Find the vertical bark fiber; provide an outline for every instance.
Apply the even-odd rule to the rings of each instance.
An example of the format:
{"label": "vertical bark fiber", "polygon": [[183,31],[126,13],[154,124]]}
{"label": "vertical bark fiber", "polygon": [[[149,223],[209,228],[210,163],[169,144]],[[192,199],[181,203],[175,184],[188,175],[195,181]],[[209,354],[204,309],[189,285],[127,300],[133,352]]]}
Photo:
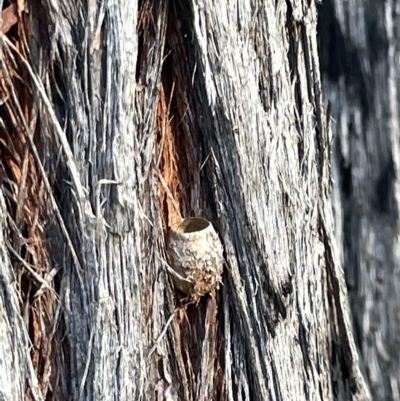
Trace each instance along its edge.
{"label": "vertical bark fiber", "polygon": [[332,103],[332,128],[335,135],[333,173],[335,182],[334,191],[334,202],[336,229],[340,257],[345,269],[351,307],[353,313],[354,331],[361,357],[361,366],[365,374],[374,400],[400,400],[400,355],[399,340],[400,318],[399,312],[400,298],[398,289],[400,284],[399,262],[399,168],[400,164],[399,131],[400,124],[398,82],[400,70],[399,63],[399,6],[397,1],[380,2],[365,0],[359,1],[326,0],[320,10],[321,63],[325,98]]}
{"label": "vertical bark fiber", "polygon": [[[25,377],[29,379],[26,394],[33,399],[112,400],[367,400],[368,396],[358,366],[358,359],[351,331],[344,278],[335,249],[330,194],[330,140],[322,100],[316,40],[316,6],[314,1],[151,1],[103,1],[73,2],[41,0],[39,6],[20,13],[17,31],[2,39],[2,58],[10,57],[23,72],[40,117],[25,113],[22,133],[29,156],[43,183],[43,197],[36,197],[44,212],[39,214],[43,269],[33,260],[31,283],[45,281],[44,294],[57,294],[45,304],[51,321],[30,332],[36,309],[31,294],[26,295],[29,324],[23,325],[16,306],[20,289],[9,285],[16,268],[1,247],[1,309],[8,320],[21,323],[10,325],[0,320],[3,345],[18,339],[19,350],[13,366],[13,386],[21,392]],[[223,243],[225,263],[222,289],[202,299],[198,305],[185,303],[184,296],[174,289],[166,269],[165,235],[171,224],[191,216],[201,216],[211,221]],[[44,351],[44,341],[36,343],[39,354],[47,351],[51,366],[45,370],[48,385],[43,386],[43,364],[27,364],[28,335],[50,334],[55,347]],[[7,103],[27,105],[22,90]],[[3,175],[20,189],[19,180],[9,178],[9,165]],[[8,207],[10,227],[16,220],[14,209]],[[15,88],[15,76],[6,78],[7,86]],[[43,280],[55,267],[55,280]],[[2,115],[11,118],[3,105]],[[22,200],[29,201],[35,191]]]}

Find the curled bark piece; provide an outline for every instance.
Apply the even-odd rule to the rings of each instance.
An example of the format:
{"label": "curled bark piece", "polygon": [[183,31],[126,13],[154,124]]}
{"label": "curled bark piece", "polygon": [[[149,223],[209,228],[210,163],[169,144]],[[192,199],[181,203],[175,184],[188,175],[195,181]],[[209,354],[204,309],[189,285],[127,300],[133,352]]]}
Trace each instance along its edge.
{"label": "curled bark piece", "polygon": [[17,8],[15,4],[13,4],[2,10],[2,22],[0,30],[3,34],[7,33],[11,28],[13,26],[18,22]]}
{"label": "curled bark piece", "polygon": [[197,301],[202,296],[211,292],[214,288],[218,288],[220,283],[223,269],[223,248],[217,233],[212,225],[208,220],[196,217],[197,218],[188,218],[172,226],[169,232],[167,244],[169,262],[173,270],[169,270],[170,274],[177,289],[188,295],[192,300]]}

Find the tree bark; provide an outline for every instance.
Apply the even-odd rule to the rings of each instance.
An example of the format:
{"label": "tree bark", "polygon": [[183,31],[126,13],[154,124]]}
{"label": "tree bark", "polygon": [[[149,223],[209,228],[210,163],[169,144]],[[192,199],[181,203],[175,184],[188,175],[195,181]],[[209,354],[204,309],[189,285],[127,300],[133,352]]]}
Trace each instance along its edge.
{"label": "tree bark", "polygon": [[[36,8],[17,8],[18,22],[2,39],[2,126],[1,130],[3,192],[6,200],[2,208],[3,230],[10,229],[7,251],[2,241],[1,285],[2,314],[0,343],[18,355],[8,370],[6,400],[25,390],[27,399],[115,400],[363,400],[370,399],[359,368],[348,311],[346,286],[335,245],[330,192],[330,133],[322,100],[316,37],[317,16],[315,1],[215,1],[67,2],[42,0]],[[201,216],[213,222],[223,244],[225,262],[222,289],[202,298],[198,304],[187,304],[168,276],[165,237],[172,224],[187,216]]]}
{"label": "tree bark", "polygon": [[399,13],[396,2],[354,1],[329,0],[324,2],[320,10],[321,65],[324,97],[332,102],[332,127],[334,134],[334,156],[333,160],[335,227],[340,257],[346,272],[346,280],[352,312],[355,337],[361,358],[360,362],[374,400],[400,400],[400,350],[398,344],[400,298],[398,291],[400,280],[398,271],[399,261],[399,168],[400,162],[399,139],[399,95],[398,91],[399,59],[398,31]]}

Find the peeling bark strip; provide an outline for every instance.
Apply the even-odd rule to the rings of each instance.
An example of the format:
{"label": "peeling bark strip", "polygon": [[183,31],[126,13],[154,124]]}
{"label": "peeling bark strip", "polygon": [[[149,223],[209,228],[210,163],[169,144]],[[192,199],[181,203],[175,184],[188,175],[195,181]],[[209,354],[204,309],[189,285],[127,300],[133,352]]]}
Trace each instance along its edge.
{"label": "peeling bark strip", "polygon": [[18,17],[16,13],[17,9],[16,5],[13,4],[2,11],[2,21],[1,28],[0,28],[2,33],[7,33],[11,27],[15,25],[18,21]]}
{"label": "peeling bark strip", "polygon": [[[342,272],[334,251],[330,199],[329,141],[322,102],[316,46],[316,11],[314,1],[208,1],[72,2],[43,0],[23,17],[23,28],[1,44],[8,98],[0,111],[6,123],[0,144],[3,153],[11,154],[3,163],[3,194],[10,194],[7,209],[14,242],[24,244],[14,252],[20,264],[8,256],[0,235],[0,317],[1,348],[16,353],[11,382],[3,398],[22,393],[28,377],[26,393],[33,400],[261,400],[367,400],[350,327]],[[211,221],[224,245],[225,269],[221,291],[202,298],[198,305],[185,305],[184,296],[174,288],[164,266],[166,262],[165,230],[182,218],[200,216]],[[10,285],[22,267],[32,267],[22,286]],[[24,239],[35,239],[35,253],[16,235],[19,229]],[[40,302],[33,296],[41,293],[44,280],[49,286]],[[15,77],[14,57],[18,63],[23,84]],[[4,226],[6,206],[0,208],[0,223]],[[28,337],[35,345],[28,355]],[[10,377],[0,374],[0,380],[10,382]]]}

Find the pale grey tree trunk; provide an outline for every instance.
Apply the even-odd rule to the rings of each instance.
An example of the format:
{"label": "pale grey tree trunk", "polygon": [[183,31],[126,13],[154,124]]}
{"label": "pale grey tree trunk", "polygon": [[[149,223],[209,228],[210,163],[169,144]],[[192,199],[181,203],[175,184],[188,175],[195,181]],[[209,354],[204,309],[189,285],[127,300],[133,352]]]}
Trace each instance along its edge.
{"label": "pale grey tree trunk", "polygon": [[400,400],[400,358],[399,335],[400,326],[399,215],[399,172],[400,160],[399,137],[399,77],[400,71],[399,56],[399,3],[395,1],[357,1],[325,0],[320,10],[320,30],[321,62],[324,98],[332,103],[332,130],[334,134],[334,157],[333,161],[335,226],[341,260],[345,269],[346,278],[353,318],[355,336],[361,358],[360,362],[374,400]]}
{"label": "pale grey tree trunk", "polygon": [[[44,0],[36,7],[21,11],[20,22],[9,30],[2,43],[2,70],[11,73],[3,79],[2,133],[4,206],[2,228],[11,233],[1,254],[1,312],[8,320],[0,320],[3,348],[19,354],[10,365],[9,376],[0,376],[11,387],[4,399],[14,399],[12,390],[21,392],[28,377],[26,395],[30,399],[81,400],[369,400],[359,367],[350,322],[344,278],[335,245],[330,192],[330,136],[322,99],[316,36],[317,18],[315,1],[140,1],[65,2]],[[212,221],[223,243],[225,260],[223,288],[195,305],[186,305],[166,273],[165,233],[171,224],[187,216],[202,216]]]}

